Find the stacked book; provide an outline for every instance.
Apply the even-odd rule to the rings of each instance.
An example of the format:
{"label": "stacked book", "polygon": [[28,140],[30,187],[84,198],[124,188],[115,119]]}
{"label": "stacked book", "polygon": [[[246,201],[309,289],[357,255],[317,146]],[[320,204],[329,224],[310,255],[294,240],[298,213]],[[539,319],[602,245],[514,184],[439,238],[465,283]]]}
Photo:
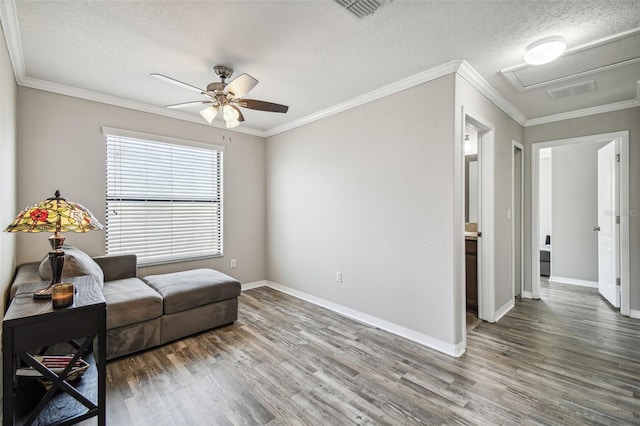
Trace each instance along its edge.
{"label": "stacked book", "polygon": [[[56,374],[61,374],[68,365],[73,359],[73,355],[58,356],[46,355],[44,356],[34,356],[34,359]],[[16,369],[16,376],[25,376],[38,377],[43,386],[48,389],[52,385],[51,381],[43,377],[39,371],[32,367],[24,367]],[[65,379],[68,381],[73,381],[80,378],[89,367],[89,364],[81,358],[79,358]]]}

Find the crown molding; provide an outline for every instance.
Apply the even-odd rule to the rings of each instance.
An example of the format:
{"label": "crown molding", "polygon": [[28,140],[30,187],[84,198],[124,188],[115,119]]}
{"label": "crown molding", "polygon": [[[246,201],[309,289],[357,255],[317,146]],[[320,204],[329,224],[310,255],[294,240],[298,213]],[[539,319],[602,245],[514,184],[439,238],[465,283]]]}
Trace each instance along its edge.
{"label": "crown molding", "polygon": [[[620,110],[640,106],[640,80],[635,99],[611,104],[567,112],[528,120],[509,102],[503,97],[474,69],[465,60],[454,60],[383,87],[342,103],[265,131],[243,126],[237,127],[232,131],[266,138],[293,129],[362,105],[420,84],[428,82],[452,73],[457,73],[519,124],[525,127]],[[181,120],[207,126],[199,117],[188,113],[134,101],[127,99],[28,77],[25,73],[25,67],[15,1],[11,0],[0,0],[0,20],[6,40],[16,82],[20,86],[41,90],[102,103]],[[640,30],[636,28],[616,36],[635,34]],[[573,51],[590,47],[584,44],[572,50]],[[223,129],[222,124],[214,123],[213,127]],[[516,66],[502,71],[513,71],[520,66]],[[610,41],[602,38],[599,43]]]}
{"label": "crown molding", "polygon": [[24,59],[16,9],[14,1],[0,1],[0,19],[8,48],[9,54],[13,69],[16,81],[20,86],[20,81],[25,73]]}
{"label": "crown molding", "polygon": [[[153,114],[195,123],[200,125],[225,129],[221,124],[215,123],[210,125],[204,123],[200,118],[188,113],[148,104],[114,96],[51,82],[41,80],[23,76],[18,83],[21,86],[45,91],[101,103]],[[233,128],[233,132],[248,134],[261,137],[265,137],[263,131],[244,126]]]}
{"label": "crown molding", "polygon": [[[7,44],[16,82],[19,86],[41,90],[68,96],[102,103],[181,120],[218,128],[225,129],[220,123],[209,124],[204,124],[200,118],[186,112],[178,111],[114,96],[33,78],[26,76],[24,62],[24,58],[15,2],[0,0],[0,19]],[[244,126],[233,128],[233,132],[248,134],[260,137],[265,137],[264,131]]]}
{"label": "crown molding", "polygon": [[265,132],[267,137],[269,137],[290,130],[354,108],[426,82],[431,81],[449,74],[456,72],[463,60],[454,60],[441,65],[382,87],[352,99],[298,119],[273,128]]}
{"label": "crown molding", "polygon": [[463,78],[490,100],[492,102],[519,124],[523,126],[526,121],[526,117],[501,95],[474,69],[465,61],[462,62],[457,72]]}
{"label": "crown molding", "polygon": [[551,123],[571,119],[583,117],[626,109],[637,107],[640,107],[640,99],[636,98],[631,100],[624,101],[593,107],[546,116],[528,120],[525,122],[524,127],[528,127],[538,125]]}

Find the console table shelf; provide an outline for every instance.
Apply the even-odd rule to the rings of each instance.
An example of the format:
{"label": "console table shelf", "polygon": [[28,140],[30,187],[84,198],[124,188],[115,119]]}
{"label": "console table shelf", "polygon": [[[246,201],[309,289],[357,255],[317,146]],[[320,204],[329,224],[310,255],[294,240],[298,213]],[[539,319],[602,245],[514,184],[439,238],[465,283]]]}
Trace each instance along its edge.
{"label": "console table shelf", "polygon": [[[55,424],[62,425],[73,424],[97,415],[99,425],[105,425],[106,364],[105,360],[106,304],[100,288],[91,276],[73,277],[76,290],[74,305],[54,311],[50,300],[33,300],[31,293],[45,287],[47,283],[28,284],[21,286],[9,307],[3,321],[3,424]],[[71,350],[57,355],[65,355],[75,352],[91,365],[81,378],[71,382],[64,381],[63,373],[55,374],[31,357],[46,348],[64,342],[70,343]],[[15,376],[18,363],[33,367],[53,382],[52,390],[47,392],[35,377]],[[97,354],[90,353],[95,339],[97,339]]]}

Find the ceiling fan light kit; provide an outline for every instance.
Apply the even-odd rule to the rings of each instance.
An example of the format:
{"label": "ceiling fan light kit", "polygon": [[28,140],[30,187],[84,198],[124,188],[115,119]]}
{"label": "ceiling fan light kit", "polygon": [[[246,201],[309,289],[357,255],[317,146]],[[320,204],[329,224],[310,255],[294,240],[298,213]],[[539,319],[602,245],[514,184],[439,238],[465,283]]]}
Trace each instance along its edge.
{"label": "ceiling fan light kit", "polygon": [[237,127],[240,123],[239,119],[240,117],[240,112],[237,107],[227,104],[223,105],[223,118],[225,122],[226,128],[232,128]]}
{"label": "ceiling fan light kit", "polygon": [[211,125],[216,116],[218,112],[218,107],[216,106],[210,106],[200,111],[200,113],[205,120]]}
{"label": "ceiling fan light kit", "polygon": [[263,111],[283,113],[288,112],[288,106],[264,101],[241,98],[258,84],[258,80],[246,74],[242,74],[228,83],[225,82],[233,73],[233,69],[218,64],[213,69],[221,81],[210,83],[205,90],[160,74],[152,73],[151,75],[161,80],[192,91],[198,92],[208,99],[201,101],[195,101],[165,106],[168,108],[175,109],[206,105],[208,106],[199,112],[208,123],[212,124],[221,108],[226,129],[237,127],[245,119],[239,107]]}
{"label": "ceiling fan light kit", "polygon": [[533,65],[540,65],[548,63],[556,59],[562,55],[566,49],[566,44],[562,36],[549,36],[541,39],[527,46],[524,57],[524,61],[528,64]]}

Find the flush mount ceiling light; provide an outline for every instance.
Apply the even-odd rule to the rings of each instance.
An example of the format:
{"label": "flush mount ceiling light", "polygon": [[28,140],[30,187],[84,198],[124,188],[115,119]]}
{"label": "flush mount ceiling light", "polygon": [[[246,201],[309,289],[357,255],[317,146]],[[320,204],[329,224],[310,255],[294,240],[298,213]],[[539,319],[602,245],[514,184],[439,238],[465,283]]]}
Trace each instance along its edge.
{"label": "flush mount ceiling light", "polygon": [[524,56],[524,61],[531,65],[540,65],[548,63],[554,60],[563,54],[566,49],[566,44],[562,36],[550,36],[539,40],[527,46],[525,55]]}

